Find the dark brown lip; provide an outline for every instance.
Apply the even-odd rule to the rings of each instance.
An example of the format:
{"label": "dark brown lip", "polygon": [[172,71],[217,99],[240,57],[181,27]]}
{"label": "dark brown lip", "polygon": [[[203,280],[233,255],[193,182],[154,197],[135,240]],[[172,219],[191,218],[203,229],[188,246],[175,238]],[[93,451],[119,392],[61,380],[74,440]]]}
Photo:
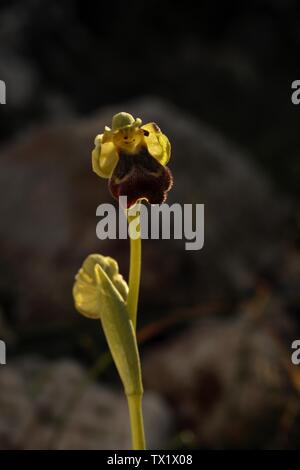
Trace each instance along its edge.
{"label": "dark brown lip", "polygon": [[127,196],[127,207],[130,207],[140,199],[145,199],[151,204],[160,204],[164,202],[167,196],[167,192],[171,189],[173,180],[170,170],[159,163],[155,158],[151,156],[146,148],[142,148],[138,154],[132,155],[125,153],[120,154],[120,158],[112,176],[109,181],[109,187],[113,196],[117,199],[121,196]]}

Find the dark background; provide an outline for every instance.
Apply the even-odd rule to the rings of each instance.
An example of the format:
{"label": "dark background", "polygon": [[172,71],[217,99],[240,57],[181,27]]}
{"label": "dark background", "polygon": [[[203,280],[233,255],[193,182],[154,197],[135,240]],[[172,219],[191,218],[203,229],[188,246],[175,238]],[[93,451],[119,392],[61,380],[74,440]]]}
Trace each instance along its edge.
{"label": "dark background", "polygon": [[[62,111],[86,114],[102,106],[140,95],[156,95],[164,97],[214,126],[251,151],[284,189],[299,195],[298,173],[299,167],[295,150],[297,135],[298,109],[290,106],[291,82],[296,79],[299,68],[299,3],[295,0],[272,0],[237,2],[204,1],[197,5],[192,2],[143,2],[101,2],[95,4],[77,1],[50,2],[31,0],[25,2],[1,1],[1,75],[8,83],[9,110],[1,110],[1,138],[5,139],[33,123],[49,117],[57,118]],[[293,159],[293,165],[286,165],[286,158]]]}
{"label": "dark background", "polygon": [[[295,0],[226,1],[178,2],[101,2],[29,0],[25,2],[2,1],[0,5],[0,77],[7,85],[7,104],[0,107],[0,121],[2,192],[0,230],[1,269],[0,296],[2,330],[0,336],[9,346],[8,364],[0,369],[0,378],[11,387],[12,404],[7,405],[5,397],[0,400],[0,448],[59,448],[60,432],[52,421],[57,410],[51,401],[45,423],[39,405],[31,411],[37,435],[50,419],[53,440],[31,441],[15,435],[11,422],[26,427],[15,408],[22,409],[22,386],[12,385],[3,372],[12,369],[16,377],[28,386],[33,375],[39,384],[45,365],[37,367],[36,362],[53,360],[55,369],[66,356],[89,368],[102,353],[102,374],[98,381],[120,390],[113,368],[105,360],[105,343],[94,323],[76,318],[70,294],[74,275],[87,253],[100,249],[94,234],[94,210],[99,198],[88,163],[72,164],[65,156],[73,142],[80,142],[77,154],[88,155],[96,132],[101,132],[106,119],[128,103],[141,114],[157,118],[171,139],[175,155],[171,165],[175,181],[172,201],[205,202],[208,213],[207,252],[194,257],[171,246],[166,263],[161,261],[167,245],[149,243],[146,248],[141,301],[143,337],[149,340],[145,348],[145,385],[166,402],[171,425],[161,439],[170,448],[297,448],[300,442],[299,383],[297,367],[290,365],[290,342],[299,336],[299,225],[297,204],[299,199],[299,108],[291,103],[291,82],[299,78],[300,23],[299,2]],[[233,369],[220,378],[214,363],[223,362],[212,356],[204,366],[208,354],[201,350],[194,356],[195,369],[179,361],[178,370],[187,372],[160,380],[169,369],[158,366],[193,354],[184,345],[205,343],[207,337],[221,352],[228,347],[226,363],[233,363]],[[124,242],[105,243],[105,253],[119,258],[122,272],[126,273],[127,261]],[[257,392],[262,379],[251,370],[254,363],[270,372],[271,382]],[[245,176],[231,181],[231,175],[240,174],[240,166],[227,156],[239,149],[237,159],[244,167]],[[246,349],[234,342],[241,332],[254,339]],[[204,153],[209,145],[213,163],[207,158],[196,160],[198,139]],[[223,222],[220,207],[210,210],[219,201],[225,201],[230,217]],[[190,119],[193,125],[189,141],[193,170],[188,168],[187,137]],[[187,193],[183,192],[190,173],[195,175]],[[74,439],[74,448],[88,447],[85,441]],[[38,402],[38,397],[25,389],[30,403]],[[243,374],[235,364],[236,356],[241,357]],[[101,196],[107,203],[110,194],[103,188]],[[50,210],[44,217],[39,212],[39,205]],[[156,115],[149,104],[160,103]],[[220,273],[216,274],[213,265],[217,260]],[[47,387],[57,379],[48,378]],[[233,405],[241,397],[238,409]],[[99,129],[94,127],[98,115]],[[60,220],[61,206],[65,212]]]}

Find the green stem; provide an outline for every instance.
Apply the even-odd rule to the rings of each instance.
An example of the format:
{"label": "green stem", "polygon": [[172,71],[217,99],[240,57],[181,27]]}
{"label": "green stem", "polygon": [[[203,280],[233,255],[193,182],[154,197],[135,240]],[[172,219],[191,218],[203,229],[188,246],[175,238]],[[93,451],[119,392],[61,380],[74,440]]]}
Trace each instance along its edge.
{"label": "green stem", "polygon": [[142,408],[142,394],[138,395],[129,395],[127,396],[131,427],[132,445],[133,450],[146,450],[145,441],[144,430]]}
{"label": "green stem", "polygon": [[[137,313],[140,282],[141,270],[141,239],[140,216],[139,205],[134,215],[128,215],[130,243],[130,261],[129,284],[129,290],[127,302],[127,309],[135,331],[136,332]],[[132,441],[132,446],[133,450],[145,450],[145,442],[142,407],[142,393],[137,393],[127,396],[129,410]],[[132,225],[137,233],[133,234]],[[138,235],[137,237],[132,235]]]}
{"label": "green stem", "polygon": [[[139,292],[141,271],[141,236],[135,239],[130,236],[130,261],[129,284],[129,291],[127,303],[127,306],[130,318],[131,319],[135,330],[136,330],[137,313]],[[134,216],[128,216],[129,225],[133,220],[137,227],[140,222],[140,214],[139,212]]]}

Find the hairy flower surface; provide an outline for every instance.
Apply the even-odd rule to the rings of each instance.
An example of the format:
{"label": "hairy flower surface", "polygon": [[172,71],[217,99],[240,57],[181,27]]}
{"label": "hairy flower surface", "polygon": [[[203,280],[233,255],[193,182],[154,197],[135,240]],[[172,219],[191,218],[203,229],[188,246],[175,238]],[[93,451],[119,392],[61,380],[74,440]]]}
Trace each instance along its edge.
{"label": "hairy flower surface", "polygon": [[94,172],[101,177],[109,179],[109,187],[113,197],[127,196],[127,207],[133,206],[139,199],[145,199],[152,204],[159,204],[165,201],[167,193],[172,187],[172,176],[170,171],[166,166],[169,160],[171,148],[169,140],[155,123],[150,123],[143,125],[139,118],[135,119],[129,113],[121,112],[114,116],[112,122],[112,128],[105,127],[104,133],[96,136],[94,149],[92,153],[92,164]]}

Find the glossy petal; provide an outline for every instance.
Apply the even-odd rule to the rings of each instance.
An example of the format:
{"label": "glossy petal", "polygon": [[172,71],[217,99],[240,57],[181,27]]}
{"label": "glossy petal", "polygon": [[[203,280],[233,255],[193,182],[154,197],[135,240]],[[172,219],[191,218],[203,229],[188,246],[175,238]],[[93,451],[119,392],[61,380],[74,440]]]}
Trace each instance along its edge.
{"label": "glossy petal", "polygon": [[116,165],[118,161],[118,153],[113,142],[104,140],[108,140],[106,132],[104,134],[97,136],[95,140],[95,147],[92,153],[92,167],[94,172],[99,176],[105,178],[110,178]]}
{"label": "glossy petal", "polygon": [[163,165],[167,164],[170,158],[171,148],[170,143],[167,137],[163,134],[159,128],[156,123],[149,123],[145,125],[140,128],[150,134],[145,135],[145,140],[149,153],[158,161]]}
{"label": "glossy petal", "polygon": [[101,317],[105,304],[104,300],[107,294],[102,283],[99,281],[99,277],[96,273],[96,267],[104,272],[111,283],[119,294],[121,302],[126,303],[128,292],[128,288],[127,284],[119,272],[117,263],[114,259],[97,254],[92,254],[87,257],[77,275],[76,276],[73,291],[73,295],[76,309],[85,316],[96,319]]}

